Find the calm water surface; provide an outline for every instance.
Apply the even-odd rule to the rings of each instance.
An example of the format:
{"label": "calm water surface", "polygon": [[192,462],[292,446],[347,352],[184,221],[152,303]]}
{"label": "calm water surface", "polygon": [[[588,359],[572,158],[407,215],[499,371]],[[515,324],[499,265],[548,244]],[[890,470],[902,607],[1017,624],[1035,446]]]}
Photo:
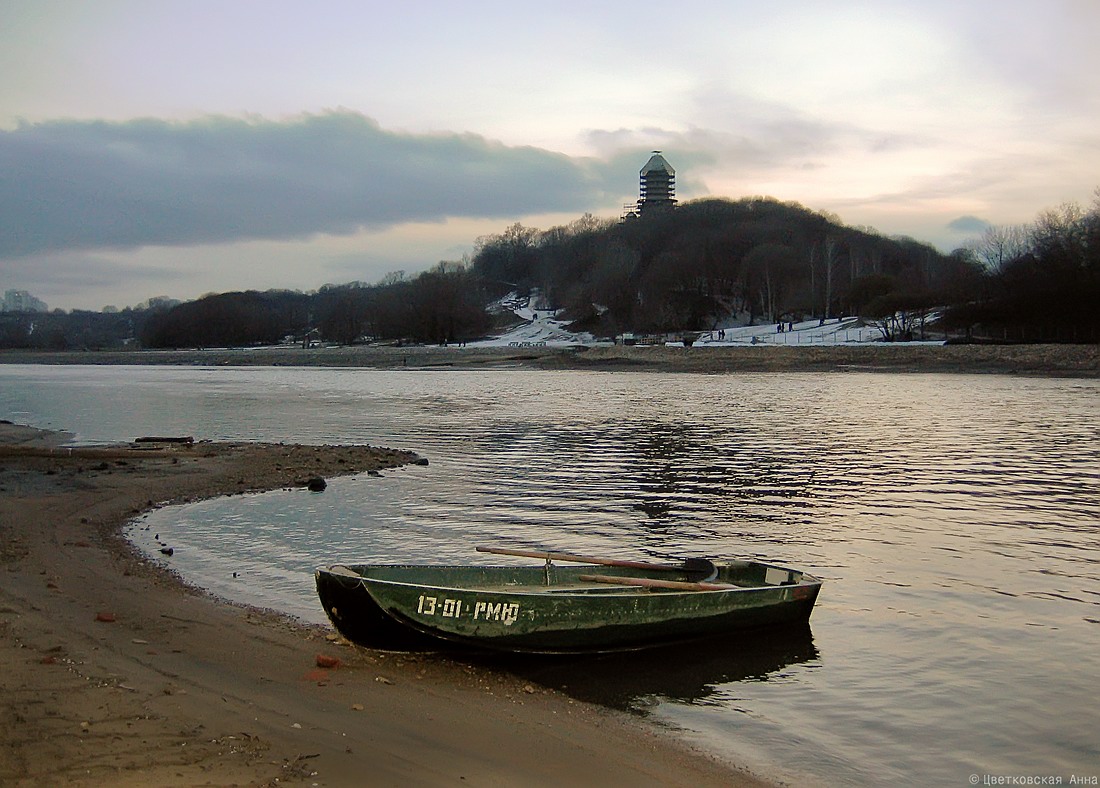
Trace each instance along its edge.
{"label": "calm water surface", "polygon": [[73,431],[80,442],[128,439],[144,434],[192,434],[199,438],[310,442],[362,442],[410,449],[430,458],[431,465],[333,481],[322,495],[298,490],[230,498],[159,510],[132,526],[134,540],[152,550],[154,532],[176,549],[171,563],[189,579],[222,595],[323,622],[310,571],[317,564],[351,560],[461,562],[478,560],[472,546],[493,541],[625,556],[757,556],[809,569],[827,580],[809,627],[773,636],[753,635],[665,653],[522,663],[510,669],[585,699],[629,709],[679,729],[698,745],[799,785],[969,785],[971,775],[1100,775],[1100,704],[1094,699],[1100,660],[1100,382],[1093,380],[890,374],[751,374],[725,376],[524,371],[412,371],[0,366],[0,418]]}

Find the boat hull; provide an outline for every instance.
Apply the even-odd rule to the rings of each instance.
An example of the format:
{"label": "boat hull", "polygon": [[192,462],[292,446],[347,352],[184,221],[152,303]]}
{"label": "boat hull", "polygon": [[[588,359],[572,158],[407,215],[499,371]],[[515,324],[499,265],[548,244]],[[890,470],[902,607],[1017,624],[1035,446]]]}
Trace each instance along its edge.
{"label": "boat hull", "polygon": [[[538,582],[550,570],[539,567],[334,567],[317,569],[316,578],[320,601],[333,624],[349,640],[368,647],[406,649],[438,648],[447,643],[489,650],[546,653],[575,653],[638,649],[657,644],[725,633],[738,629],[808,620],[818,595],[820,581],[803,573],[745,562],[734,562],[743,575],[745,566],[789,573],[784,583],[695,591],[675,591],[586,584],[578,579],[593,567],[555,568],[555,579]],[[448,570],[465,583],[449,582]]]}

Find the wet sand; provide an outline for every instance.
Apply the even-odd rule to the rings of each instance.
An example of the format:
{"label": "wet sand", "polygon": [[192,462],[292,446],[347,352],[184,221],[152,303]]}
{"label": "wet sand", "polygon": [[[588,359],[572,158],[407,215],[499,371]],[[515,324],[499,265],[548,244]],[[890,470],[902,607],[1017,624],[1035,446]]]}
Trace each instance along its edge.
{"label": "wet sand", "polygon": [[[416,455],[388,449],[236,443],[146,444],[68,449],[57,434],[0,423],[0,785],[607,785],[763,785],[757,779],[687,748],[668,733],[621,714],[578,702],[500,671],[436,655],[404,655],[361,649],[339,641],[331,630],[211,598],[136,555],[121,535],[121,525],[152,506],[219,495],[300,485],[308,478],[383,469],[409,462]],[[318,668],[317,655],[336,657],[342,663],[334,669]]]}
{"label": "wet sand", "polygon": [[1100,377],[1100,345],[937,345],[910,343],[864,345],[820,345],[696,346],[688,348],[669,346],[642,346],[510,347],[363,346],[310,348],[282,347],[164,351],[62,351],[58,352],[0,351],[0,363],[55,364],[159,364],[219,366],[297,366],[436,369],[441,368],[483,369],[506,368],[616,370],[706,373],[771,372],[896,372],[981,373]]}

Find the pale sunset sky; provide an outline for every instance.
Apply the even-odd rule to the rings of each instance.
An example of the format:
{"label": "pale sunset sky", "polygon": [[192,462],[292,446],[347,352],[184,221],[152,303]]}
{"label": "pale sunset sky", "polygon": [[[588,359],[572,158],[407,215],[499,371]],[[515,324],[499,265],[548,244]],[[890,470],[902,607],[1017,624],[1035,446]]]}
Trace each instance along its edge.
{"label": "pale sunset sky", "polygon": [[676,169],[679,200],[766,195],[837,214],[843,222],[916,238],[948,251],[979,235],[986,224],[1018,224],[1066,201],[1091,205],[1100,182],[1100,3],[1095,0],[839,0],[631,2],[389,2],[318,0],[0,0],[0,289],[26,289],[56,309],[122,307],[159,295],[182,299],[235,289],[315,289],[326,283],[373,282],[398,269],[411,274],[473,251],[475,240],[518,221],[544,230],[588,213],[612,218],[637,197],[638,170],[658,148]]}

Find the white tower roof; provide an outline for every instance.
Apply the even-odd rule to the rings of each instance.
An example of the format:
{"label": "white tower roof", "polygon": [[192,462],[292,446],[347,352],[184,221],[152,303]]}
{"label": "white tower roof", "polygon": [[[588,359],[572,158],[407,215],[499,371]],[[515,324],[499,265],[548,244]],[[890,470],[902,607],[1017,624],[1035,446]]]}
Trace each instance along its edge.
{"label": "white tower roof", "polygon": [[660,151],[654,151],[651,157],[640,171],[640,175],[644,176],[648,173],[658,171],[662,171],[666,172],[670,175],[675,175],[675,171],[662,156]]}

